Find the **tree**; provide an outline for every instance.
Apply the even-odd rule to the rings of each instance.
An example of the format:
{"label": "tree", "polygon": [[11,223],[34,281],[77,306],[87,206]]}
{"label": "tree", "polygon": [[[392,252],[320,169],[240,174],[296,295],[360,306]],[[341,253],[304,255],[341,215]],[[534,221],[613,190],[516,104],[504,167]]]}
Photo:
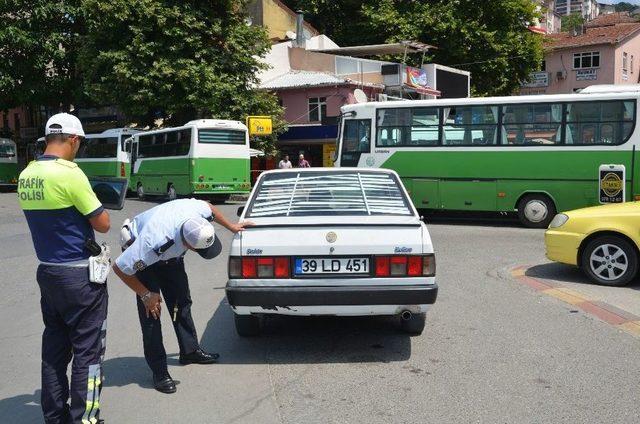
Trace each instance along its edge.
{"label": "tree", "polygon": [[576,28],[581,27],[586,22],[580,13],[571,13],[573,14],[563,16],[561,19],[561,30],[564,32],[569,32]]}
{"label": "tree", "polygon": [[254,90],[258,82],[256,75],[263,66],[257,57],[265,55],[270,47],[264,28],[246,25],[245,1],[203,1],[113,0],[106,2],[99,0],[84,0],[88,30],[81,52],[84,74],[84,83],[87,97],[105,103],[117,104],[126,114],[148,123],[155,117],[166,117],[171,124],[182,124],[189,119],[208,117],[243,119],[246,115],[255,113],[270,114],[279,112],[276,98],[269,94]]}
{"label": "tree", "polygon": [[[471,71],[473,92],[478,95],[509,95],[519,88],[520,82],[528,78],[529,73],[538,69],[543,56],[542,38],[526,29],[539,15],[536,4],[529,0],[495,0],[491,1],[457,0],[407,1],[387,0],[372,0],[336,2],[328,0],[288,0],[291,6],[305,10],[310,21],[341,45],[352,45],[414,40],[437,46],[437,50],[433,50],[425,57],[425,61],[430,61]],[[407,60],[411,64],[420,64],[422,55],[415,55]]]}
{"label": "tree", "polygon": [[616,4],[615,5],[615,11],[618,12],[631,12],[635,10],[638,6],[627,2],[620,2]]}
{"label": "tree", "polygon": [[[247,0],[190,1],[170,0],[30,0],[4,0],[0,5],[0,14],[4,19],[0,32],[0,109],[27,104],[55,106],[68,111],[70,105],[81,106],[114,105],[126,114],[128,119],[141,125],[153,124],[155,118],[164,118],[167,124],[183,124],[188,120],[205,117],[243,120],[249,114],[275,115],[277,128],[281,128],[281,110],[274,95],[254,89],[258,83],[256,75],[264,66],[259,59],[271,48],[264,28],[247,25],[245,11]],[[272,139],[262,139],[260,147],[269,149]]]}
{"label": "tree", "polygon": [[22,105],[43,105],[67,110],[78,95],[77,48],[83,22],[78,18],[79,1],[71,0],[63,2],[46,0],[3,0],[0,4],[0,16],[2,20],[0,27],[0,109],[7,109]]}

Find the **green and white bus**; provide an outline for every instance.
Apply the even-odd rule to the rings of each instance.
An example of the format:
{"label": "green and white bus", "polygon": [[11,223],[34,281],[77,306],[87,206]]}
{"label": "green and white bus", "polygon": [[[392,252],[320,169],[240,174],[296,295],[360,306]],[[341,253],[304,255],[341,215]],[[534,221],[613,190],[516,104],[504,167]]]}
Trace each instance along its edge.
{"label": "green and white bus", "polygon": [[129,178],[130,174],[130,155],[126,148],[125,141],[133,135],[140,131],[128,128],[118,128],[116,129],[109,129],[97,134],[87,134],[78,151],[75,161],[88,177],[108,177]]}
{"label": "green and white bus", "polygon": [[130,143],[132,168],[129,184],[130,189],[136,191],[139,198],[143,198],[147,195],[165,195],[171,200],[180,195],[200,195],[221,198],[225,198],[232,194],[250,192],[250,152],[248,131],[246,126],[238,121],[201,119],[188,122],[183,127],[168,128],[138,133],[133,136]]}
{"label": "green and white bus", "polygon": [[10,139],[4,138],[0,138],[0,186],[9,187],[14,187],[17,183],[18,171],[17,156],[16,143]]}
{"label": "green and white bus", "polygon": [[640,194],[640,154],[636,151],[640,142],[640,132],[636,128],[639,87],[630,87],[627,91],[577,94],[377,102],[343,106],[335,166],[381,167],[395,170],[401,177],[417,208],[428,210],[455,210],[517,212],[522,223],[531,227],[546,227],[557,211],[599,204],[599,167],[604,164],[623,165],[625,172],[625,200],[636,200]]}

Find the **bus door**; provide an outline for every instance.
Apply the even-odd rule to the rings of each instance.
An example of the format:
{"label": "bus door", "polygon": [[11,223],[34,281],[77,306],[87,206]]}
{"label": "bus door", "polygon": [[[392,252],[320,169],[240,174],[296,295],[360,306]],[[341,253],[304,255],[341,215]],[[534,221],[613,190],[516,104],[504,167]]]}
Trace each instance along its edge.
{"label": "bus door", "polygon": [[340,161],[340,166],[345,167],[357,167],[362,153],[371,153],[371,119],[345,119],[342,134],[341,154]]}

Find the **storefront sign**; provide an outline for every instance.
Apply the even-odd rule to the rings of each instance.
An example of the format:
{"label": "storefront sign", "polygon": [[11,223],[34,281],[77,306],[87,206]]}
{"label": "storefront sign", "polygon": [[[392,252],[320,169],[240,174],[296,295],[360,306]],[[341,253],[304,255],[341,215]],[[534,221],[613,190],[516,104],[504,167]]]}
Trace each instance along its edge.
{"label": "storefront sign", "polygon": [[534,72],[529,74],[529,82],[522,84],[523,89],[524,88],[547,87],[549,84],[549,77],[548,79],[549,74],[546,72]]}
{"label": "storefront sign", "polygon": [[268,135],[272,134],[272,118],[269,116],[247,116],[247,126],[249,130],[249,136],[255,136]]}
{"label": "storefront sign", "polygon": [[599,199],[600,203],[622,203],[625,199],[625,169],[624,165],[601,165],[599,168]]}
{"label": "storefront sign", "polygon": [[596,80],[597,78],[597,70],[595,69],[588,69],[584,70],[577,70],[576,73],[576,79],[577,81],[588,80]]}
{"label": "storefront sign", "polygon": [[423,69],[411,67],[406,67],[405,69],[406,75],[405,80],[405,84],[410,87],[421,88],[429,88],[427,80],[427,72]]}

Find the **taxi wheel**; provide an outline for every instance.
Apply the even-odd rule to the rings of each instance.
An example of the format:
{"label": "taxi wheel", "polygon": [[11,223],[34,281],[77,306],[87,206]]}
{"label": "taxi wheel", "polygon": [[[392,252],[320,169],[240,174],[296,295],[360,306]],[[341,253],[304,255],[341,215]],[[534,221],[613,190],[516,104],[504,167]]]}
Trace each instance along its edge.
{"label": "taxi wheel", "polygon": [[540,194],[531,194],[523,197],[518,204],[518,216],[521,223],[527,227],[532,228],[547,228],[550,222],[556,214],[556,209],[552,200],[547,196]]}
{"label": "taxi wheel", "polygon": [[240,337],[254,337],[260,335],[260,320],[258,316],[252,315],[242,315],[234,314],[235,321],[235,325],[236,331]]}
{"label": "taxi wheel", "polygon": [[426,320],[426,313],[420,313],[418,314],[412,314],[410,318],[408,319],[401,317],[401,327],[402,331],[412,335],[418,335],[422,334],[425,326]]}
{"label": "taxi wheel", "polygon": [[136,193],[139,200],[144,200],[145,195],[144,190],[144,189],[141,183],[139,183],[137,184]]}
{"label": "taxi wheel", "polygon": [[177,197],[177,193],[173,184],[170,184],[167,190],[167,197],[169,201],[175,200]]}
{"label": "taxi wheel", "polygon": [[623,286],[628,284],[636,276],[638,269],[638,259],[636,251],[631,244],[621,237],[613,236],[602,236],[590,241],[583,250],[581,256],[581,267],[586,274],[598,284],[610,286]]}

